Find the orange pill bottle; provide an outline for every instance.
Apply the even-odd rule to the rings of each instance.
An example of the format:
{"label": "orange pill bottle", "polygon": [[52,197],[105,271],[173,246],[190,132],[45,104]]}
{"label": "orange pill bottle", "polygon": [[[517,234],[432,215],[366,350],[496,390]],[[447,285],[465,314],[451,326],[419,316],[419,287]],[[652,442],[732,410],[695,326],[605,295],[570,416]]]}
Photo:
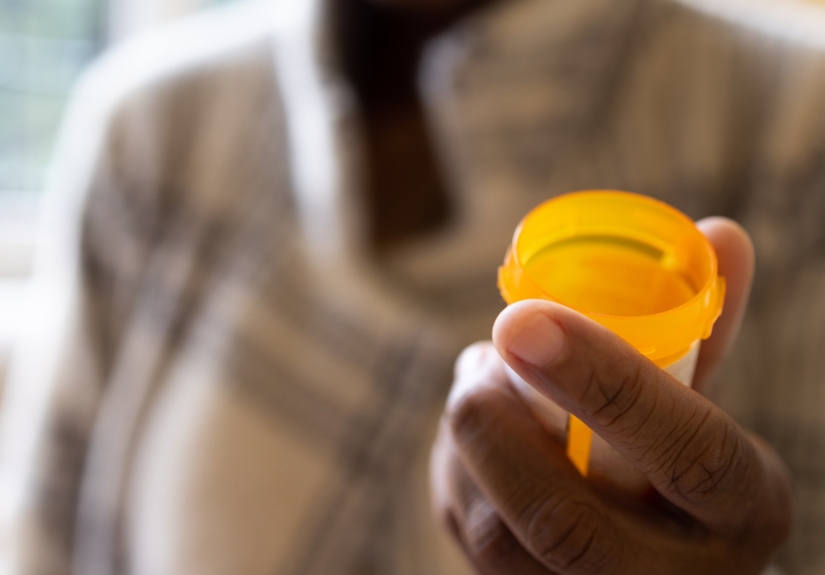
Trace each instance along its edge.
{"label": "orange pill bottle", "polygon": [[[498,283],[501,294],[508,304],[525,299],[545,299],[568,306],[615,332],[656,364],[687,385],[691,383],[701,340],[709,337],[714,323],[721,313],[725,289],[724,279],[718,275],[716,255],[712,245],[687,216],[667,204],[645,196],[621,191],[596,190],[576,192],[555,197],[533,209],[518,226],[499,272]],[[567,435],[567,454],[582,474],[587,475],[592,433],[581,421],[570,416]],[[533,401],[549,401],[533,391]]]}

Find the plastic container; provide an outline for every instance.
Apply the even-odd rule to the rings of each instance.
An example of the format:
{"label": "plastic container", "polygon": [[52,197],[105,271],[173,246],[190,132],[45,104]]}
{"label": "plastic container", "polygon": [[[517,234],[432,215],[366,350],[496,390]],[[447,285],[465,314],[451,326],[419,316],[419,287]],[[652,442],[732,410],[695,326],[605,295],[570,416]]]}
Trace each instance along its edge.
{"label": "plastic container", "polygon": [[[551,300],[576,310],[615,332],[654,362],[685,384],[690,386],[701,340],[710,336],[713,325],[721,312],[725,289],[724,279],[718,275],[716,254],[711,244],[686,215],[659,200],[627,192],[599,190],[576,192],[559,196],[536,207],[519,224],[498,276],[499,289],[507,304],[526,299]],[[582,474],[587,475],[592,433],[582,422],[570,416],[567,435],[567,454]],[[531,387],[526,393],[538,394]]]}

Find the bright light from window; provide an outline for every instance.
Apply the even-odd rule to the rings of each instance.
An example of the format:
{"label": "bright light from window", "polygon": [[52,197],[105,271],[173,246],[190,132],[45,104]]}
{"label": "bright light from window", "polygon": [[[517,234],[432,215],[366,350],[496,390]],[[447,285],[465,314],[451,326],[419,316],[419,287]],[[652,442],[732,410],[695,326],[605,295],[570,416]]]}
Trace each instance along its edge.
{"label": "bright light from window", "polygon": [[81,69],[98,51],[101,35],[101,0],[0,0],[0,191],[35,192],[41,190],[55,135],[70,87]]}

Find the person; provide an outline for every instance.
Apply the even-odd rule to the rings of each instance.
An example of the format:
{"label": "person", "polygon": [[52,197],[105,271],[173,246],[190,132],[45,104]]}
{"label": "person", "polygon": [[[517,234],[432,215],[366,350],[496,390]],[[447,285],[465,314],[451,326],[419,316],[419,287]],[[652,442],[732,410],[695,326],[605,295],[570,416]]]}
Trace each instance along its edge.
{"label": "person", "polygon": [[[756,572],[770,560],[790,522],[783,466],[768,446],[740,429],[731,417],[765,437],[790,468],[796,516],[775,562],[789,573],[819,573],[825,563],[825,482],[822,477],[824,269],[821,256],[825,138],[823,20],[820,9],[779,3],[652,0],[517,0],[490,3],[456,0],[278,0],[225,7],[145,37],[108,55],[83,79],[68,115],[52,179],[56,218],[45,227],[55,234],[40,264],[54,291],[44,288],[41,309],[51,321],[32,331],[14,361],[2,438],[8,479],[22,490],[11,516],[15,572],[61,574],[273,573],[286,574],[451,573]],[[501,305],[494,274],[518,219],[539,202],[566,191],[610,187],[660,197],[697,219],[716,214],[737,220],[752,235],[757,262],[753,291],[737,344],[718,377],[718,408],[693,391],[679,388],[610,335],[558,306],[534,301],[510,308],[497,319],[493,341],[464,354],[432,465],[433,502],[460,542],[456,547],[432,520],[427,463],[457,354],[472,341],[487,339]],[[571,474],[552,430],[537,427],[513,394],[503,364],[590,424],[656,488],[640,500]],[[748,241],[728,220],[704,221],[732,284],[725,319],[703,354],[700,390],[732,341],[748,289]],[[588,369],[614,401],[599,413],[597,396],[570,394]],[[544,336],[544,346],[523,347],[525,329]],[[609,426],[613,414],[628,426]]]}

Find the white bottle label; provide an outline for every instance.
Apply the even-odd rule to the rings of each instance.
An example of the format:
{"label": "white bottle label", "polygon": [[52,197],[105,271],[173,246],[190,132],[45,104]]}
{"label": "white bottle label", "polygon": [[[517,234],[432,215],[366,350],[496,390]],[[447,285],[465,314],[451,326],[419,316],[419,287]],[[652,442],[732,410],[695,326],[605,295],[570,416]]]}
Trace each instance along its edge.
{"label": "white bottle label", "polygon": [[672,364],[663,368],[668,373],[685,385],[691,386],[699,353],[701,341],[697,340],[692,344],[690,349],[686,355]]}

